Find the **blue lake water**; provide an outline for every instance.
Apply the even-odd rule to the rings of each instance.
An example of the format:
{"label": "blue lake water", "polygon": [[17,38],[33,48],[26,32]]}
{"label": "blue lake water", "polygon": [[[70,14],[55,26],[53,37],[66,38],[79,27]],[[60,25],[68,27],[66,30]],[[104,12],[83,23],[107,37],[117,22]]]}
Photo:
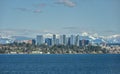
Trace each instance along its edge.
{"label": "blue lake water", "polygon": [[21,55],[15,54],[16,55],[4,54],[0,54],[0,74],[120,74],[120,54],[99,54],[95,55],[91,54],[81,54],[73,55],[75,54],[68,55],[70,54],[62,55],[55,55],[51,54],[47,55],[43,54],[42,55],[36,54],[30,54],[32,55],[26,54]]}

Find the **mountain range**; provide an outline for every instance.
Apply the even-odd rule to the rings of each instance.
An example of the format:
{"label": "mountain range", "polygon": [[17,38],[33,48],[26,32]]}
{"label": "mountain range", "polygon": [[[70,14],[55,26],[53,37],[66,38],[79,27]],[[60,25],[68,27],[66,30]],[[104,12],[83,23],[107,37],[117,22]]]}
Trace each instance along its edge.
{"label": "mountain range", "polygon": [[[120,35],[117,35],[105,36],[91,35],[87,33],[82,33],[80,36],[80,40],[84,39],[88,40],[92,43],[104,43],[102,42],[109,43],[120,43]],[[15,41],[28,40],[34,39],[33,38],[22,36],[18,36],[4,37],[0,36],[0,44],[13,43]],[[48,37],[50,36],[50,37],[53,35],[51,34],[45,34],[44,37]],[[57,36],[58,36],[58,35],[57,34]],[[49,36],[48,36],[48,35],[49,35]]]}

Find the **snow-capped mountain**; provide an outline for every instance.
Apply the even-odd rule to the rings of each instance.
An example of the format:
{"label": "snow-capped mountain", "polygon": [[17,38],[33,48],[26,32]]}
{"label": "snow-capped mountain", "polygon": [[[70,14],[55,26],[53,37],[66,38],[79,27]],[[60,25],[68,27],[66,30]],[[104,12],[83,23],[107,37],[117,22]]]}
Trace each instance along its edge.
{"label": "snow-capped mountain", "polygon": [[[100,36],[97,34],[90,34],[86,32],[82,33],[80,36],[80,40],[84,39],[88,40],[92,43],[105,43],[103,42],[108,43],[120,43],[120,35],[116,35],[106,36]],[[0,38],[0,44],[2,44],[11,43],[15,41],[25,40],[29,40],[33,39],[28,37],[22,36],[8,36],[6,37],[1,35]],[[42,35],[46,38],[47,37],[48,37],[52,38],[53,34],[49,33],[47,34]],[[57,35],[56,35],[58,39],[59,37],[58,33]]]}
{"label": "snow-capped mountain", "polygon": [[30,40],[33,39],[28,37],[22,36],[12,36],[11,38],[16,41],[25,40]]}
{"label": "snow-capped mountain", "polygon": [[88,40],[92,43],[102,43],[107,41],[104,39],[104,37],[100,36],[99,37],[97,33],[93,34],[90,34],[86,32],[83,32],[80,37],[80,40],[84,39]]}
{"label": "snow-capped mountain", "polygon": [[1,37],[0,40],[0,44],[4,44],[13,43],[15,41],[30,40],[32,39],[32,38],[21,36],[13,36],[11,37]]}
{"label": "snow-capped mountain", "polygon": [[102,42],[109,43],[120,43],[120,34],[113,35],[107,36],[100,36],[96,33],[94,34],[90,34],[86,32],[83,32],[81,35],[80,39],[86,39],[93,43],[104,43]]}
{"label": "snow-capped mountain", "polygon": [[0,44],[2,44],[13,43],[14,41],[14,40],[7,38],[0,38]]}
{"label": "snow-capped mountain", "polygon": [[120,43],[120,35],[111,35],[113,36],[109,36],[105,39],[109,42],[107,43]]}
{"label": "snow-capped mountain", "polygon": [[105,39],[104,39],[100,37],[96,37],[89,35],[91,36],[87,35],[89,36],[80,36],[80,40],[84,39],[88,40],[92,43],[99,43],[97,44],[101,43],[106,42]]}

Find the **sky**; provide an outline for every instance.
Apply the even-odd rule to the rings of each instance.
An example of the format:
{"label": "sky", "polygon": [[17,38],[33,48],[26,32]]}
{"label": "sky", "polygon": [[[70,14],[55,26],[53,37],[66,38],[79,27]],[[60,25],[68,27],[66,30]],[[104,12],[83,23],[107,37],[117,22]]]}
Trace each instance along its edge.
{"label": "sky", "polygon": [[0,31],[5,33],[7,34],[25,35],[29,35],[34,36],[37,34],[49,33],[60,34],[78,34],[84,32],[93,33],[97,33],[101,35],[105,35],[120,34],[120,0],[0,0]]}

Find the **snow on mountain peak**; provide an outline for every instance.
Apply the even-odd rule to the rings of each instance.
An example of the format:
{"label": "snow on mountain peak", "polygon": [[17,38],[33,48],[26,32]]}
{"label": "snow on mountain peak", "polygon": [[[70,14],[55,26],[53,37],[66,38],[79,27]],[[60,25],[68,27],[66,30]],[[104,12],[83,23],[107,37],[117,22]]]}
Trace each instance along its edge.
{"label": "snow on mountain peak", "polygon": [[[54,34],[50,33],[45,34],[43,35],[45,39],[46,38],[52,38]],[[55,34],[58,39],[59,35],[60,34]]]}
{"label": "snow on mountain peak", "polygon": [[116,38],[120,38],[120,35],[116,34],[115,35],[111,35],[106,37],[107,39]]}
{"label": "snow on mountain peak", "polygon": [[48,38],[50,38],[54,35],[50,33],[48,33],[43,35],[45,36],[43,37]]}
{"label": "snow on mountain peak", "polygon": [[84,32],[80,35],[84,36],[88,36],[88,33],[86,32]]}
{"label": "snow on mountain peak", "polygon": [[94,40],[97,39],[95,37],[91,36],[88,37]]}

